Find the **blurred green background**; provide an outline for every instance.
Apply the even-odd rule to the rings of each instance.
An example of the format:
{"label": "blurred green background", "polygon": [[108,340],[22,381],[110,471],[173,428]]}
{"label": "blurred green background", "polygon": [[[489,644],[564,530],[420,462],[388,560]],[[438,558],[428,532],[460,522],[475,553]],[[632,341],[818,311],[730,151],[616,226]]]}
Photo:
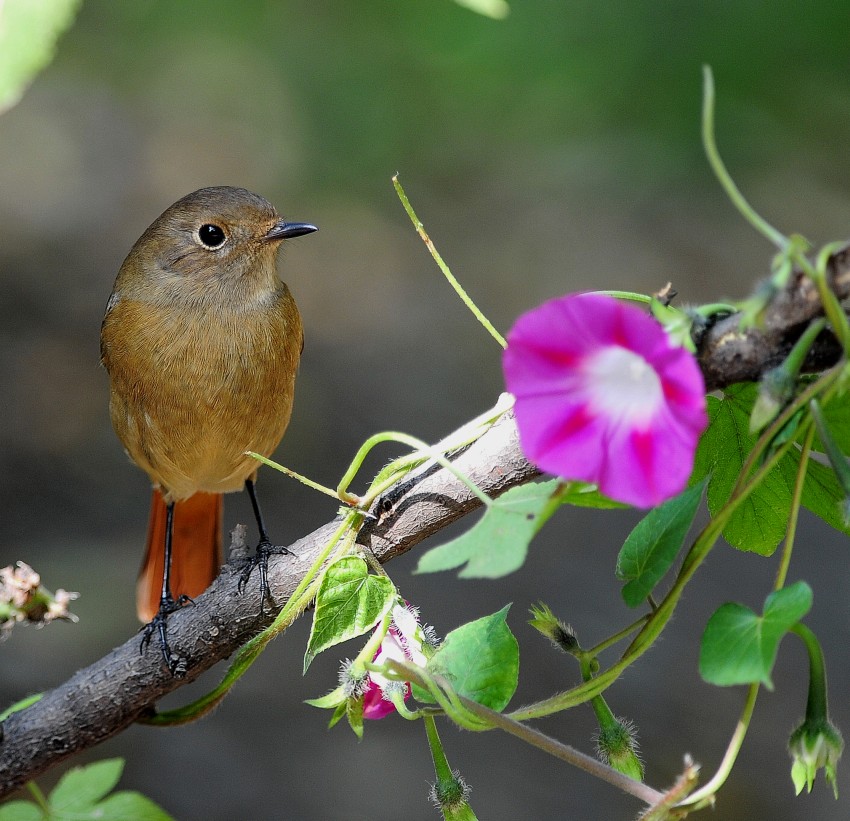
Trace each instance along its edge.
{"label": "blurred green background", "polygon": [[[23,558],[41,571],[45,585],[80,591],[80,624],[18,631],[0,648],[0,704],[51,686],[134,634],[133,588],[146,526],[148,490],[146,477],[128,463],[108,423],[106,374],[98,366],[99,323],[115,274],[134,240],[168,204],[200,186],[232,183],[261,192],[288,217],[318,223],[320,234],[288,245],[281,268],[304,314],[307,339],[291,427],[277,456],[286,465],[333,485],[361,441],[378,430],[396,428],[433,441],[493,403],[502,387],[498,350],[445,285],[395,197],[389,179],[396,170],[439,249],[482,308],[504,332],[517,314],[550,296],[588,287],[654,291],[671,279],[685,302],[744,296],[767,270],[772,249],[735,214],[708,170],[698,138],[702,63],[713,65],[718,92],[718,142],[732,174],[755,206],[776,225],[820,243],[850,235],[850,7],[837,2],[613,2],[515,0],[505,21],[488,20],[445,0],[394,2],[188,2],[87,0],[51,64],[16,107],[0,117],[0,388],[3,394],[0,565]],[[180,819],[434,819],[425,794],[433,776],[422,727],[395,719],[369,724],[363,743],[302,702],[334,687],[338,655],[319,658],[305,680],[300,673],[306,622],[273,646],[214,715],[195,725],[168,731],[136,727],[91,752],[85,759],[126,756],[123,786],[144,791]],[[576,682],[579,673],[526,625],[526,607],[542,598],[590,644],[631,620],[613,576],[614,557],[636,514],[563,512],[536,543],[522,572],[493,583],[411,575],[415,555],[392,563],[391,576],[439,633],[514,601],[509,622],[521,641],[520,704]],[[638,724],[650,784],[669,785],[689,752],[710,777],[735,726],[744,688],[709,688],[696,674],[697,639],[710,612],[730,598],[759,609],[772,581],[774,562],[719,547],[657,647],[610,690],[611,707]],[[473,786],[472,802],[481,819],[617,819],[634,817],[636,802],[505,737],[457,732],[447,725],[443,733],[449,758]],[[790,639],[781,650],[774,693],[763,693],[740,760],[712,817],[720,819],[840,819],[850,811],[848,765],[839,770],[840,801],[819,779],[811,796],[794,799],[785,744],[805,707],[806,660]],[[806,516],[790,576],[812,582],[816,603],[808,622],[825,640],[835,720],[850,729],[846,540]],[[260,487],[276,539],[289,542],[333,517],[335,505],[266,470]],[[539,724],[545,730],[589,752],[594,723],[588,707]],[[228,496],[226,526],[250,519],[246,500]],[[221,675],[217,670],[191,690],[198,694]]]}

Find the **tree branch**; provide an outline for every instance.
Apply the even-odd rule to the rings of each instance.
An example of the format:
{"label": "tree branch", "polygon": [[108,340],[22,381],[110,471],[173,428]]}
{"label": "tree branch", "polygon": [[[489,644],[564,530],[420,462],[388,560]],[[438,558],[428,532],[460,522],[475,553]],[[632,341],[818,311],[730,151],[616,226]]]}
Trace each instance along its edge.
{"label": "tree branch", "polygon": [[[156,640],[141,654],[138,634],[49,693],[36,704],[9,717],[0,727],[0,796],[5,795],[65,758],[113,736],[150,711],[161,697],[187,683],[233,652],[272,621],[273,613],[260,614],[259,586],[251,583],[243,596],[237,592],[239,570],[227,565],[208,591],[189,606],[169,617],[169,640],[175,653],[188,658],[188,674],[182,679],[173,678],[163,665]],[[768,307],[762,327],[739,331],[735,315],[711,327],[699,343],[698,357],[709,390],[758,378],[764,371],[780,363],[808,322],[822,312],[816,288],[799,273]],[[369,548],[380,562],[385,563],[479,506],[480,501],[448,471],[432,464],[419,470],[386,492],[373,511],[378,518],[363,527],[357,542]],[[512,414],[507,414],[452,461],[486,493],[493,497],[538,475],[521,453]],[[340,522],[337,518],[291,545],[292,556],[272,557],[269,570],[270,591],[276,602],[285,602]],[[850,295],[850,245],[830,259],[829,270],[835,291],[842,300]],[[814,349],[807,367],[816,371],[834,363],[841,352],[827,333]]]}
{"label": "tree branch", "polygon": [[[156,637],[142,654],[138,634],[42,697],[36,704],[12,715],[2,724],[3,738],[0,747],[0,796],[4,795],[65,758],[111,737],[151,710],[157,699],[189,682],[232,653],[273,620],[274,613],[260,614],[259,584],[250,584],[241,596],[237,590],[240,570],[227,565],[208,591],[168,619],[169,642],[174,652],[189,659],[186,678],[174,679],[164,666]],[[363,527],[357,539],[383,563],[411,549],[414,545],[479,506],[481,502],[451,472],[434,465],[426,466],[386,492],[376,507],[377,520]],[[507,415],[455,458],[454,463],[491,497],[532,478],[538,471],[521,455],[512,416]],[[277,556],[270,559],[269,578],[271,593],[276,602],[285,602],[340,523],[339,517],[289,546],[294,556]]]}
{"label": "tree branch", "polygon": [[[767,370],[780,364],[811,319],[824,315],[817,287],[798,270],[790,278],[788,286],[776,295],[766,310],[762,326],[740,331],[738,327],[739,316],[733,315],[715,324],[700,342],[698,356],[708,392],[737,382],[756,381]],[[827,268],[830,284],[839,300],[850,298],[850,245],[846,245],[830,257]],[[821,371],[834,364],[842,353],[832,334],[825,332],[814,346],[805,366],[806,371]]]}

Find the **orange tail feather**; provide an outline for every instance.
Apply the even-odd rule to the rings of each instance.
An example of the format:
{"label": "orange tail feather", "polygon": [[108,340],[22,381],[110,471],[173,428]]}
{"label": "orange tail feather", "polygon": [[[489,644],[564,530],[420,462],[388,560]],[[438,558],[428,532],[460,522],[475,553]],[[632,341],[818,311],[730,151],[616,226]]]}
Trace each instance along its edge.
{"label": "orange tail feather", "polygon": [[[171,590],[175,598],[185,594],[193,598],[203,592],[217,575],[222,563],[222,541],[221,537],[223,502],[221,494],[198,493],[175,504],[172,541]],[[166,504],[159,490],[154,488],[149,521],[146,551],[137,584],[137,610],[140,620],[148,623],[159,609],[164,567],[164,555],[166,524]]]}

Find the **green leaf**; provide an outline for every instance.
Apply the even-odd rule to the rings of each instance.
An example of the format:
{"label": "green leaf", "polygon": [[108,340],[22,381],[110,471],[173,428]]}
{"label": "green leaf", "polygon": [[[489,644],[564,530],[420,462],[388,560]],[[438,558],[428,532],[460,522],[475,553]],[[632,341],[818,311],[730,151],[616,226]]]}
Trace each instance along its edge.
{"label": "green leaf", "polygon": [[683,544],[695,516],[706,481],[706,479],[648,513],[630,533],[619,554],[616,567],[616,576],[622,580],[628,580],[622,591],[623,598],[628,606],[635,607],[642,603],[671,566]]}
{"label": "green leaf", "polygon": [[90,808],[113,789],[120,779],[124,766],[123,759],[115,758],[96,762],[84,767],[75,767],[64,774],[50,794],[49,801],[51,809],[58,813],[75,813]]}
{"label": "green leaf", "polygon": [[850,536],[850,529],[844,519],[843,510],[846,499],[844,492],[834,472],[831,468],[813,460],[809,460],[801,501],[804,506],[835,529]]}
{"label": "green leaf", "polygon": [[456,3],[482,15],[495,19],[504,19],[508,14],[510,9],[506,0],[455,0]]}
{"label": "green leaf", "polygon": [[524,562],[530,541],[550,516],[542,515],[552,495],[560,483],[558,479],[545,482],[531,483],[511,489],[498,498],[486,509],[482,518],[468,531],[452,541],[428,551],[420,558],[415,573],[427,573],[448,570],[467,564],[458,575],[463,578],[498,578],[516,571]]}
{"label": "green leaf", "polygon": [[20,800],[16,800],[7,803],[0,806],[0,821],[44,821],[44,816],[40,808],[32,802]]}
{"label": "green leaf", "polygon": [[715,427],[720,424],[717,420],[719,414],[722,401],[716,397],[708,395],[706,399],[706,410],[708,418],[708,426],[701,436],[694,457],[694,463],[688,485],[696,484],[711,476],[715,468],[719,455],[715,449],[717,437]]}
{"label": "green leaf", "polygon": [[[821,406],[823,418],[836,444],[846,454],[850,453],[850,399],[845,392],[841,392],[834,396],[826,403]],[[816,435],[813,444],[813,449],[822,453],[826,453],[826,448],[820,437]]]}
{"label": "green leaf", "polygon": [[305,703],[318,708],[324,709],[335,708],[346,701],[347,697],[342,686],[340,686],[323,696],[312,699],[305,699]]}
{"label": "green leaf", "polygon": [[362,635],[374,627],[392,607],[397,598],[397,592],[389,577],[370,575],[365,560],[356,556],[346,556],[331,564],[325,571],[317,593],[314,617],[304,661],[304,673],[317,654],[343,641]]}
{"label": "green leaf", "polygon": [[[499,712],[508,704],[518,684],[519,656],[518,643],[505,622],[510,604],[498,612],[463,625],[450,632],[427,664],[427,672],[446,678],[458,693]],[[416,688],[417,699],[428,701],[433,700]]]}
{"label": "green leaf", "polygon": [[[708,510],[714,517],[728,502],[745,460],[755,444],[757,437],[749,433],[749,417],[757,392],[757,386],[750,384],[732,386],[725,391],[723,401],[708,396],[710,426],[701,439],[697,452],[692,482],[699,481],[710,473],[707,495]],[[748,496],[731,517],[722,534],[727,542],[738,549],[770,556],[785,535],[795,473],[792,459],[785,457]]]}
{"label": "green leaf", "polygon": [[600,493],[596,485],[579,482],[571,482],[564,492],[560,496],[560,503],[574,506],[601,509],[626,509],[628,505],[610,499]]}
{"label": "green leaf", "polygon": [[804,409],[798,409],[776,434],[769,445],[767,452],[767,456],[787,442],[793,440],[797,434],[801,423],[806,415]]}
{"label": "green leaf", "polygon": [[90,817],[94,821],[148,821],[173,821],[173,817],[147,797],[135,791],[120,791],[106,798],[95,807]]}
{"label": "green leaf", "polygon": [[348,699],[346,698],[337,705],[328,724],[328,729],[332,729],[348,711]]}
{"label": "green leaf", "polygon": [[364,720],[363,715],[363,698],[347,699],[345,706],[346,710],[346,716],[351,729],[359,739],[363,738],[364,729],[363,724]]}
{"label": "green leaf", "polygon": [[812,590],[805,582],[801,581],[770,594],[765,601],[764,613],[761,617],[748,608],[736,603],[723,604],[710,618],[702,638],[699,666],[701,675],[707,682],[720,686],[760,682],[772,689],[771,673],[777,653],[779,643],[785,633],[810,610],[812,602]]}
{"label": "green leaf", "polygon": [[20,99],[26,87],[40,70],[52,61],[56,41],[61,33],[69,26],[80,4],[80,0],[5,0],[0,5],[0,113],[11,107]]}

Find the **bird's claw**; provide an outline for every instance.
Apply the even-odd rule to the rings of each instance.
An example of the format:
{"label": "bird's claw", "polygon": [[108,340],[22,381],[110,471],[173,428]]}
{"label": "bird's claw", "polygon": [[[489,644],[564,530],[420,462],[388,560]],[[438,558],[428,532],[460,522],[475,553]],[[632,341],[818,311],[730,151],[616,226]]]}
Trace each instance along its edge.
{"label": "bird's claw", "polygon": [[262,541],[257,547],[255,555],[244,560],[244,565],[241,571],[237,587],[239,594],[243,593],[246,585],[255,567],[259,568],[260,578],[261,610],[267,600],[272,601],[268,581],[268,560],[271,555],[294,555],[286,547],[272,544],[267,541]]}
{"label": "bird's claw", "polygon": [[188,668],[188,660],[184,657],[172,654],[167,638],[167,616],[188,604],[194,604],[193,600],[187,595],[181,595],[176,600],[169,596],[165,597],[161,600],[159,609],[153,618],[143,629],[143,633],[140,645],[140,654],[144,653],[149,645],[154,634],[158,636],[160,647],[165,664],[171,674],[175,678],[184,678]]}

